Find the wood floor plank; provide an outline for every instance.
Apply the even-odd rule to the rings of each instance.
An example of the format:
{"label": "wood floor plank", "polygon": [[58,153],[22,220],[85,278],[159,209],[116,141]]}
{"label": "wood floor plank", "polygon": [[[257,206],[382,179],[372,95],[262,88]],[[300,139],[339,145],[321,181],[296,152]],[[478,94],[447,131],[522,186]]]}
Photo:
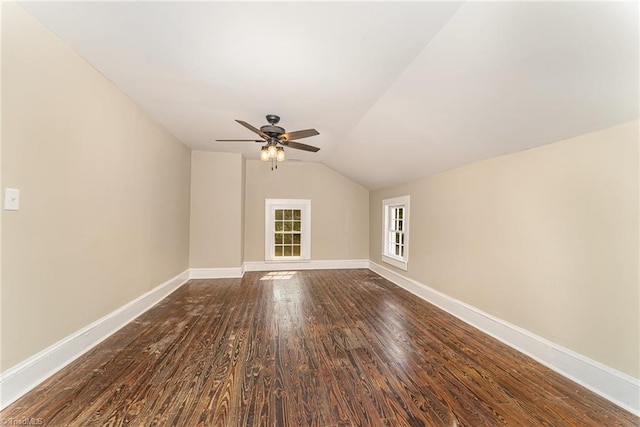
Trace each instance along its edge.
{"label": "wood floor plank", "polygon": [[2,420],[40,419],[48,426],[403,426],[559,426],[639,426],[640,419],[389,282],[369,270],[336,270],[270,274],[252,271],[242,279],[193,280],[0,413]]}

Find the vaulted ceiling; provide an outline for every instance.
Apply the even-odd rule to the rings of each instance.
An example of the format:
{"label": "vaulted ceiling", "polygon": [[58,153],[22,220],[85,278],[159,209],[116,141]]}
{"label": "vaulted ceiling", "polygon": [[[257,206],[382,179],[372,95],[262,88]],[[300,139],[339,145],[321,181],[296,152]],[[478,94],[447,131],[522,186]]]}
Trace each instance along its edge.
{"label": "vaulted ceiling", "polygon": [[613,126],[639,118],[639,2],[214,2],[47,2],[21,2],[30,12],[180,140],[194,149],[235,152],[257,159],[260,146],[254,143],[215,143],[215,139],[249,139],[255,136],[233,120],[242,119],[257,127],[266,124],[265,114],[281,115],[280,125],[290,131],[316,127],[321,135],[299,141],[321,147],[317,154],[287,149],[288,158],[322,162],[367,187],[380,188],[458,167],[472,162],[522,150]]}

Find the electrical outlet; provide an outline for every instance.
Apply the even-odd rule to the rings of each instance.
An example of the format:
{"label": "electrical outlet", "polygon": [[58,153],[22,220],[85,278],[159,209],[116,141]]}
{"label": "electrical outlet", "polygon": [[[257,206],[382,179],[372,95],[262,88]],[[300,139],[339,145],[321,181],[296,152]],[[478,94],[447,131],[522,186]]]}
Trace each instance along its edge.
{"label": "electrical outlet", "polygon": [[19,201],[20,191],[17,189],[9,188],[5,188],[4,193],[4,210],[10,210],[15,211],[19,210]]}

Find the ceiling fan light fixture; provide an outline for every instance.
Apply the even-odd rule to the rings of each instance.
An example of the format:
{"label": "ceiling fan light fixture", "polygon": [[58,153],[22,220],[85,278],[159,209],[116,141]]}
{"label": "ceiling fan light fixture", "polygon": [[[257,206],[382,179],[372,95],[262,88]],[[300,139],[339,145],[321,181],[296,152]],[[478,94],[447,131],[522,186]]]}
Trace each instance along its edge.
{"label": "ceiling fan light fixture", "polygon": [[270,145],[267,147],[268,157],[269,159],[273,159],[276,158],[277,154],[277,147],[274,145]]}
{"label": "ceiling fan light fixture", "polygon": [[280,162],[281,162],[285,161],[286,157],[285,153],[284,148],[280,147],[277,148],[276,160]]}
{"label": "ceiling fan light fixture", "polygon": [[270,159],[269,154],[268,148],[267,146],[263,146],[261,149],[260,154],[260,159],[263,161],[267,161]]}

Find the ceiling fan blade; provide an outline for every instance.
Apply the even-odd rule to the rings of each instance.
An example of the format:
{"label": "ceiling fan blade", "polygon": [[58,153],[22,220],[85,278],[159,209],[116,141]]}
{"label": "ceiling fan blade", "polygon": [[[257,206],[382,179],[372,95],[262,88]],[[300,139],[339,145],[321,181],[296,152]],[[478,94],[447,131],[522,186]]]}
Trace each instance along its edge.
{"label": "ceiling fan blade", "polygon": [[248,129],[266,139],[269,139],[269,136],[263,132],[246,122],[239,120],[234,120],[237,122]]}
{"label": "ceiling fan blade", "polygon": [[285,133],[280,136],[279,139],[285,141],[290,141],[296,139],[304,138],[319,135],[318,131],[314,129],[305,129],[307,130],[302,130]]}
{"label": "ceiling fan blade", "polygon": [[214,140],[217,142],[254,142],[265,143],[265,141],[263,140],[250,140],[246,139],[242,140],[233,139],[235,140],[219,139]]}
{"label": "ceiling fan blade", "polygon": [[312,152],[316,152],[320,150],[320,148],[305,144],[294,141],[281,141],[282,145],[286,147],[291,148]]}

